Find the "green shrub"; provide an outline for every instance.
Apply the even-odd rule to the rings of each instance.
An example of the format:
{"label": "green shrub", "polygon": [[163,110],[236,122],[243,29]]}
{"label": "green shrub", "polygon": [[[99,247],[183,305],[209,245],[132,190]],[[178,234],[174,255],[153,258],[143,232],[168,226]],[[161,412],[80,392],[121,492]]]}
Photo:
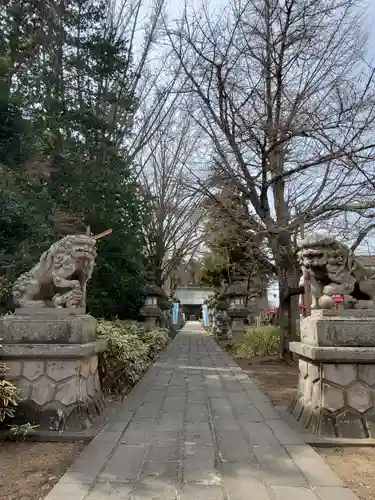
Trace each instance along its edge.
{"label": "green shrub", "polygon": [[98,335],[108,341],[108,349],[99,355],[99,371],[101,379],[101,384],[104,391],[115,396],[124,395],[139,379],[143,375],[160,351],[164,349],[169,343],[169,338],[166,332],[158,328],[148,330],[142,323],[121,321],[98,321]]}
{"label": "green shrub", "polygon": [[17,440],[24,440],[31,435],[35,434],[36,430],[39,426],[40,425],[31,425],[31,424],[27,422],[27,423],[19,425],[12,425],[10,426],[10,430],[13,436]]}
{"label": "green shrub", "polygon": [[145,324],[133,321],[115,321],[113,324],[121,328],[124,333],[134,335],[138,337],[149,349],[148,354],[151,359],[154,359],[160,351],[164,349],[169,342],[170,339],[168,334],[168,330],[157,327],[152,329],[148,328]]}
{"label": "green shrub", "polygon": [[4,363],[0,363],[0,423],[4,422],[5,419],[9,419],[14,417],[15,411],[18,404],[21,400],[21,391],[10,382],[5,379],[5,373],[8,369]]}
{"label": "green shrub", "polygon": [[30,434],[35,433],[35,429],[39,426],[33,426],[27,422],[25,424],[17,425],[11,425],[7,424],[15,415],[16,410],[18,405],[22,400],[21,390],[9,381],[5,380],[5,375],[8,370],[6,363],[0,362],[0,424],[8,425],[13,436],[17,439],[26,439]]}
{"label": "green shrub", "polygon": [[246,330],[244,340],[241,342],[233,345],[231,349],[234,354],[239,357],[252,357],[257,356],[262,357],[276,355],[280,352],[280,346],[281,330],[279,326],[268,325],[270,326],[251,327]]}

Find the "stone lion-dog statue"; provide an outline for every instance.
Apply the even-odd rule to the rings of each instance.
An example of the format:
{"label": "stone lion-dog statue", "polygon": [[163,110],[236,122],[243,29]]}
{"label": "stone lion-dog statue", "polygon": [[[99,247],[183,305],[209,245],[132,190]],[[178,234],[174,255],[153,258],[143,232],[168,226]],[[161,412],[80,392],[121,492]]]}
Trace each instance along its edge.
{"label": "stone lion-dog statue", "polygon": [[375,273],[363,267],[353,253],[348,247],[331,237],[315,234],[297,241],[298,253],[298,260],[303,272],[300,282],[300,286],[304,286],[305,280],[305,271],[309,271],[311,290],[311,309],[331,309],[334,305],[334,295],[341,295],[344,300],[344,308],[355,308],[362,309],[375,308]]}
{"label": "stone lion-dog statue", "polygon": [[68,235],[58,241],[42,254],[39,261],[31,270],[24,273],[16,280],[12,287],[13,301],[16,308],[48,307],[57,308],[86,308],[86,289],[87,283],[91,278],[95,266],[96,250],[96,240],[113,232],[108,230],[98,235],[84,234]]}

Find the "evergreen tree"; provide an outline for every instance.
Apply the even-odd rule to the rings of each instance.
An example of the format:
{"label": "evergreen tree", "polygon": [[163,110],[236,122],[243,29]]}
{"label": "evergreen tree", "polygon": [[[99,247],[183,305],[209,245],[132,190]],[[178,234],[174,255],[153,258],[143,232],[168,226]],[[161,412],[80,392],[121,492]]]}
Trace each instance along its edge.
{"label": "evergreen tree", "polygon": [[264,243],[260,237],[253,232],[249,223],[247,232],[242,229],[246,221],[251,221],[251,217],[240,193],[228,185],[220,168],[216,167],[213,177],[216,193],[215,198],[206,200],[209,217],[207,225],[207,245],[211,253],[206,257],[202,271],[202,283],[207,284],[216,288],[220,288],[223,282],[231,284],[233,276],[242,277],[247,293],[248,299],[265,295],[268,284],[273,270],[268,258]]}
{"label": "evergreen tree", "polygon": [[[89,290],[88,307],[94,315],[107,317],[120,316],[136,317],[143,298],[144,275],[142,225],[147,223],[146,203],[140,191],[132,164],[127,159],[125,145],[132,132],[134,106],[137,101],[130,81],[132,61],[125,36],[109,15],[110,0],[70,0],[56,4],[47,3],[34,0],[16,2],[8,0],[1,6],[0,65],[0,84],[2,88],[0,106],[0,160],[14,177],[18,201],[30,206],[28,217],[24,217],[19,206],[17,211],[6,196],[4,200],[14,215],[14,220],[9,222],[9,231],[19,219],[29,221],[32,216],[40,238],[38,248],[39,255],[53,240],[69,232],[82,232],[88,224],[95,234],[111,227],[114,234],[98,243],[99,253],[96,272]],[[20,231],[17,248],[33,246],[35,238]],[[5,243],[5,254],[12,246]],[[17,265],[16,272],[25,266]]]}

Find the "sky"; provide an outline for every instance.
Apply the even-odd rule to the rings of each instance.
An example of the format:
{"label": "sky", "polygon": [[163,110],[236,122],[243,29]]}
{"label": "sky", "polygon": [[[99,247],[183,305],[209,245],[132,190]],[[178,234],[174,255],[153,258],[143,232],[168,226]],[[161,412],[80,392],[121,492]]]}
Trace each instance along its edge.
{"label": "sky", "polygon": [[[369,48],[366,57],[367,62],[375,62],[375,2],[372,0],[364,0],[362,4],[369,14],[366,17],[370,34],[369,39]],[[185,0],[166,0],[167,11],[171,19],[176,18],[183,7],[185,3]],[[229,0],[188,0],[188,6],[199,8],[203,1],[207,5],[209,4],[211,9],[219,9],[221,5],[227,5]],[[147,11],[149,5],[153,4],[153,0],[145,0],[144,5],[145,11]]]}
{"label": "sky", "polygon": [[368,56],[368,62],[372,63],[373,65],[375,62],[375,2],[371,2],[371,0],[369,0],[369,8],[368,6],[369,12],[368,20],[369,24],[369,44],[367,58]]}

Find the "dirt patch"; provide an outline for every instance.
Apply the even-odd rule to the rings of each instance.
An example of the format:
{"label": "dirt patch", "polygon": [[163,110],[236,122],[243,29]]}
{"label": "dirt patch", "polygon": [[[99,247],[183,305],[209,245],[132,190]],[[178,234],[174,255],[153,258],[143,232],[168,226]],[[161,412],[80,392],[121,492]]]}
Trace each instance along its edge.
{"label": "dirt patch", "polygon": [[321,448],[316,450],[329,465],[343,480],[348,487],[357,495],[360,500],[373,500],[375,497],[375,476],[373,471],[375,460],[375,449],[370,447],[366,448],[349,448]]}
{"label": "dirt patch", "polygon": [[279,406],[288,406],[293,400],[298,380],[298,370],[276,359],[253,358],[249,360],[245,359],[236,359],[236,361],[242,369],[246,371],[251,378],[255,381],[270,398],[274,405]]}
{"label": "dirt patch", "polygon": [[[375,448],[369,447],[348,447],[346,448],[315,448],[320,455],[333,470],[342,478],[344,483],[356,494],[360,500],[371,500],[375,499],[375,475],[373,471],[375,460]],[[298,371],[296,367],[292,367],[276,359],[265,359],[253,358],[251,359],[236,359],[236,361],[260,387],[269,397],[276,406],[286,406],[292,402],[297,385],[298,375]]]}
{"label": "dirt patch", "polygon": [[42,500],[57,482],[85,446],[84,442],[65,443],[13,442],[0,442],[0,496],[1,500]]}

